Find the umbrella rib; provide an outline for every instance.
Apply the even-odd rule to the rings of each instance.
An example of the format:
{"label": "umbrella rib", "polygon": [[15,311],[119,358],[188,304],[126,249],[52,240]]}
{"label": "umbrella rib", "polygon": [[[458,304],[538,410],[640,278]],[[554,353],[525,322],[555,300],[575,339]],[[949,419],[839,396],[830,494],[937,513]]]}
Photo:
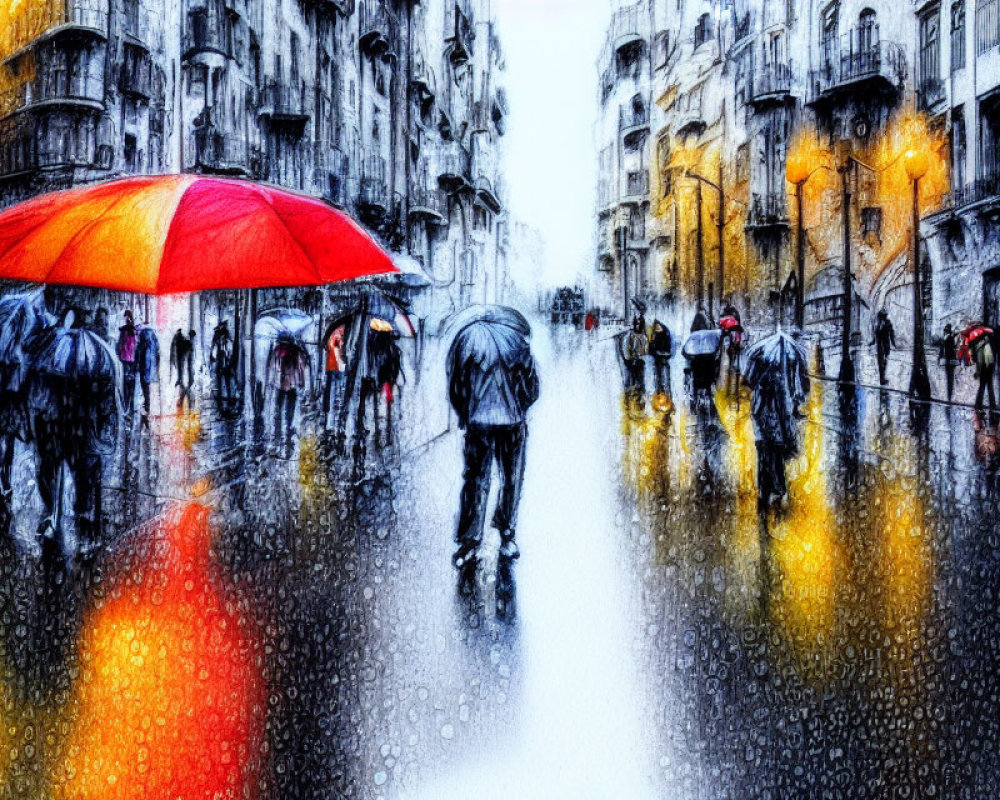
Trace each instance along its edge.
{"label": "umbrella rib", "polygon": [[262,190],[258,189],[257,194],[262,197],[264,204],[277,220],[285,231],[288,238],[296,249],[303,257],[307,266],[311,267],[316,277],[317,283],[323,282],[319,270],[305,251],[292,233],[287,223],[271,202],[270,197]]}
{"label": "umbrella rib", "polygon": [[60,262],[67,251],[82,235],[89,231],[111,211],[127,198],[124,194],[116,198],[93,219],[79,228],[70,238],[61,249],[58,256],[53,260],[46,274],[45,282],[48,282],[48,277]]}

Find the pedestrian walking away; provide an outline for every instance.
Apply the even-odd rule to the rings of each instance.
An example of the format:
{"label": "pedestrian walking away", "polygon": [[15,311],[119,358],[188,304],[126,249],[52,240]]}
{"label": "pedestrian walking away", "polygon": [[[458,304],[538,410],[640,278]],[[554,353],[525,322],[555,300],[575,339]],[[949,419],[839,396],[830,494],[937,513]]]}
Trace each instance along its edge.
{"label": "pedestrian walking away", "polygon": [[878,313],[872,340],[868,346],[875,345],[879,374],[880,385],[884,386],[888,384],[886,372],[889,357],[891,350],[897,347],[893,327],[886,310],[882,309]]}
{"label": "pedestrian walking away", "polygon": [[325,339],[325,379],[323,403],[323,416],[324,426],[328,426],[331,409],[336,420],[344,397],[346,374],[346,361],[344,353],[344,346],[346,327],[343,323],[332,328],[328,333]]}
{"label": "pedestrian walking away", "polygon": [[512,588],[511,564],[520,554],[515,540],[517,515],[524,469],[527,433],[526,414],[539,395],[539,383],[529,343],[530,326],[520,313],[504,306],[482,306],[481,318],[462,327],[454,337],[448,356],[449,399],[458,417],[459,426],[465,431],[464,473],[453,563],[460,573],[460,590],[471,591],[479,559],[478,552],[482,539],[486,504],[490,490],[492,466],[496,461],[501,481],[498,503],[492,521],[501,538],[498,568],[498,601],[506,603]]}
{"label": "pedestrian walking away", "polygon": [[957,347],[956,338],[951,325],[944,325],[942,336],[932,342],[938,347],[938,362],[945,370],[947,399],[950,403],[953,398],[955,369],[959,362],[957,355]]}
{"label": "pedestrian walking away", "polygon": [[805,354],[794,340],[785,333],[777,333],[752,346],[746,354],[745,381],[752,392],[751,415],[753,419],[758,460],[758,507],[762,512],[773,505],[785,502],[787,495],[785,464],[799,450],[799,407],[807,397],[810,387]]}
{"label": "pedestrian walking away", "polygon": [[[130,415],[134,408],[134,399],[137,370],[136,361],[136,349],[138,341],[138,332],[133,319],[133,313],[127,309],[124,313],[124,323],[119,329],[119,334],[116,351],[121,363],[123,382],[123,402],[126,415]],[[82,323],[78,312],[76,324]]]}
{"label": "pedestrian walking away", "polygon": [[653,359],[656,393],[671,395],[670,380],[670,361],[673,350],[672,336],[666,325],[658,320],[654,319],[648,350]]}
{"label": "pedestrian walking away", "polygon": [[158,382],[160,363],[160,355],[158,338],[155,331],[146,321],[139,329],[135,362],[143,399],[142,419],[144,426],[149,424],[148,420],[151,410],[151,385]]}
{"label": "pedestrian walking away", "polygon": [[283,433],[281,420],[284,412],[285,428],[284,435],[289,443],[295,432],[294,423],[298,392],[305,384],[305,376],[308,369],[308,357],[304,349],[292,336],[283,333],[279,335],[277,342],[269,357],[267,370],[272,386],[275,390],[274,437],[277,442]]}
{"label": "pedestrian walking away", "polygon": [[222,318],[214,329],[209,351],[209,362],[213,377],[216,403],[221,406],[232,400],[234,395],[235,373],[235,366],[233,339],[228,326],[228,320]]}
{"label": "pedestrian walking away", "polygon": [[634,318],[631,332],[625,337],[623,354],[628,374],[627,391],[641,397],[645,395],[645,358],[648,352],[648,340],[642,316]]}
{"label": "pedestrian walking away", "polygon": [[178,329],[171,343],[170,361],[171,371],[176,371],[177,377],[175,384],[178,388],[177,413],[181,413],[185,399],[188,403],[188,411],[193,410],[194,402],[192,393],[194,365],[194,346],[196,335],[195,330],[190,330],[188,336],[184,335],[182,329]]}
{"label": "pedestrian walking away", "polygon": [[992,330],[981,326],[976,326],[967,332],[965,339],[965,346],[971,357],[975,370],[975,377],[980,381],[975,401],[976,408],[983,408],[985,397],[988,393],[990,410],[994,410],[996,406],[996,400],[994,384],[995,362],[995,352],[992,340]]}

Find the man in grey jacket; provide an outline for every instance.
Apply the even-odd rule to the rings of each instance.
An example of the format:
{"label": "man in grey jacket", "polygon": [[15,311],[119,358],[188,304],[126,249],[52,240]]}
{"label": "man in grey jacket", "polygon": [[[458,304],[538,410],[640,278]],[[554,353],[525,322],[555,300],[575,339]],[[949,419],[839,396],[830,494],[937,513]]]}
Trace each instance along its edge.
{"label": "man in grey jacket", "polygon": [[465,432],[464,461],[464,479],[453,563],[459,571],[464,585],[471,584],[478,562],[478,548],[482,541],[485,510],[490,488],[492,465],[496,461],[501,481],[499,498],[492,522],[501,535],[500,570],[507,570],[520,553],[515,540],[516,517],[523,477],[527,429],[526,412],[538,397],[539,384],[528,340],[530,328],[522,316],[511,309],[493,306],[494,312],[463,327],[455,337],[449,353],[448,368],[450,401]]}

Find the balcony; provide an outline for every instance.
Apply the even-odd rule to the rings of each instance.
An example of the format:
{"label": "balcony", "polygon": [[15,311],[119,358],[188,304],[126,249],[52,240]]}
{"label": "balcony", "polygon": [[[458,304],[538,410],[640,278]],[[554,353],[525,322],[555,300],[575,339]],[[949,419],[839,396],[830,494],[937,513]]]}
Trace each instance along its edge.
{"label": "balcony", "polygon": [[472,187],[471,172],[471,159],[469,153],[458,144],[453,142],[448,146],[443,146],[439,156],[438,173],[438,181],[442,188],[449,192],[453,192]]}
{"label": "balcony", "polygon": [[106,3],[96,0],[65,0],[65,2],[41,2],[32,4],[30,12],[15,16],[9,15],[4,24],[8,26],[7,40],[15,44],[17,49],[2,58],[5,64],[17,58],[37,41],[57,38],[84,41],[107,41],[108,15]]}
{"label": "balcony", "polygon": [[355,12],[355,0],[307,0],[307,2],[316,8],[331,8],[345,18],[349,17]]}
{"label": "balcony", "polygon": [[360,9],[360,25],[359,44],[362,51],[374,56],[389,57],[394,55],[398,46],[399,38],[398,20],[383,0],[361,0]]}
{"label": "balcony", "polygon": [[448,217],[448,206],[447,195],[443,190],[429,187],[420,182],[411,186],[409,212],[410,218],[422,219],[434,224],[444,224]]}
{"label": "balcony", "polygon": [[374,227],[378,227],[385,223],[392,211],[392,202],[385,160],[376,153],[366,153],[361,162],[361,174],[358,206],[362,221]]}
{"label": "balcony", "polygon": [[679,110],[677,117],[676,135],[680,137],[685,137],[690,135],[699,136],[707,129],[707,122],[698,103],[698,106],[683,110]]}
{"label": "balcony", "polygon": [[627,50],[640,48],[645,41],[643,33],[646,27],[642,18],[639,4],[619,8],[613,14],[608,30],[609,42],[616,53]]}
{"label": "balcony", "polygon": [[792,93],[792,63],[764,63],[754,72],[751,83],[749,100],[752,105],[759,109],[774,105],[778,105],[795,102]]}
{"label": "balcony", "polygon": [[895,101],[901,95],[906,69],[906,63],[903,48],[895,43],[878,40],[878,28],[857,28],[830,44],[826,55],[827,61],[820,69],[811,72],[808,104],[816,106],[838,102],[861,94],[878,96],[889,102]]}
{"label": "balcony", "polygon": [[467,62],[471,58],[474,39],[474,31],[470,6],[468,0],[456,0],[452,7],[453,25],[448,30],[445,40],[448,47],[448,58],[455,67]]}
{"label": "balcony", "polygon": [[789,222],[786,198],[782,195],[770,193],[765,194],[753,193],[749,209],[747,214],[746,229],[752,231],[765,231],[782,229],[789,227]]}
{"label": "balcony", "polygon": [[980,210],[988,211],[1000,206],[1000,171],[993,174],[989,174],[963,186],[955,188],[944,199],[943,206],[953,212]]}
{"label": "balcony", "polygon": [[97,144],[97,115],[83,115],[60,113],[58,109],[49,109],[45,114],[43,134],[37,120],[34,116],[21,115],[10,117],[0,122],[0,176],[8,176],[40,169],[75,168],[110,169],[113,159],[113,152],[110,146]]}
{"label": "balcony", "polygon": [[149,15],[145,9],[140,7],[138,0],[131,0],[123,5],[124,10],[122,30],[128,43],[148,48],[152,27]]}
{"label": "balcony", "polygon": [[309,118],[305,101],[305,93],[301,84],[291,85],[271,79],[265,82],[261,92],[261,100],[258,112],[259,116],[269,121],[273,127],[279,126],[293,131],[301,135]]}
{"label": "balcony", "polygon": [[20,84],[0,92],[0,117],[5,117],[19,112],[36,110],[47,107],[72,107],[97,111],[103,110],[105,90],[103,80],[92,76],[78,76],[67,82],[66,74],[47,71],[35,76],[34,80]]}
{"label": "balcony", "polygon": [[182,57],[188,60],[206,54],[215,54],[225,57],[232,57],[229,31],[230,23],[227,12],[221,2],[215,1],[189,9],[187,16],[187,23],[182,42]]}
{"label": "balcony", "polygon": [[193,135],[187,140],[188,156],[186,160],[189,168],[200,173],[246,176],[250,176],[251,172],[248,144],[244,136],[218,130],[213,126],[194,128]]}
{"label": "balcony", "polygon": [[623,108],[619,108],[619,133],[623,138],[624,144],[628,147],[634,144],[649,132],[649,114],[645,108]]}

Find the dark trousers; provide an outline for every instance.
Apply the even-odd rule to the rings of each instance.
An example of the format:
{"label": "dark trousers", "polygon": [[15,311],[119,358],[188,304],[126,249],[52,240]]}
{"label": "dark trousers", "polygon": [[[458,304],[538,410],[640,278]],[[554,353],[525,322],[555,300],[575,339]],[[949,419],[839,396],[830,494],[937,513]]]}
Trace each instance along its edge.
{"label": "dark trousers", "polygon": [[877,359],[879,374],[880,385],[886,385],[887,383],[886,372],[889,354],[888,352],[878,348],[877,353]]}
{"label": "dark trousers", "polygon": [[951,401],[953,397],[954,384],[955,366],[953,365],[945,365],[947,400]]}
{"label": "dark trousers", "polygon": [[38,491],[46,511],[52,518],[53,527],[60,529],[60,519],[55,518],[60,498],[59,472],[64,462],[72,475],[75,488],[74,510],[77,520],[77,527],[81,547],[86,550],[99,542],[101,522],[101,488],[102,460],[100,456],[85,451],[57,438],[41,437],[37,440],[38,458]]}
{"label": "dark trousers", "polygon": [[140,386],[143,398],[143,404],[144,414],[148,416],[150,414],[151,404],[151,386],[150,382],[140,378]]}
{"label": "dark trousers", "polygon": [[658,393],[670,394],[670,359],[662,356],[654,356],[655,385]]}
{"label": "dark trousers", "polygon": [[988,392],[990,409],[996,408],[994,383],[993,376],[994,378],[995,364],[988,367],[983,367],[979,368],[979,386],[975,402],[975,406],[978,408],[983,406],[984,394]]}
{"label": "dark trousers", "polygon": [[123,389],[124,411],[131,412],[134,408],[134,400],[137,371],[135,361],[122,361],[123,381]]}
{"label": "dark trousers", "polygon": [[493,461],[497,463],[501,482],[498,503],[492,521],[493,526],[499,530],[503,541],[513,540],[523,478],[527,429],[524,422],[513,426],[469,426],[465,434],[464,457],[464,480],[461,496],[461,507],[455,540],[459,547],[458,552],[464,556],[474,551],[482,542],[486,503],[489,495]]}
{"label": "dark trousers", "polygon": [[642,359],[626,360],[626,365],[628,373],[628,384],[626,388],[641,393],[645,393],[645,361]]}
{"label": "dark trousers", "polygon": [[274,424],[274,434],[276,437],[281,435],[281,424],[282,410],[284,407],[286,424],[286,435],[291,436],[294,420],[297,397],[297,389],[293,388],[286,390],[279,389],[276,396]]}
{"label": "dark trousers", "polygon": [[758,440],[756,444],[758,463],[759,506],[763,506],[768,503],[773,496],[784,496],[787,492],[784,450],[781,446],[764,441]]}

